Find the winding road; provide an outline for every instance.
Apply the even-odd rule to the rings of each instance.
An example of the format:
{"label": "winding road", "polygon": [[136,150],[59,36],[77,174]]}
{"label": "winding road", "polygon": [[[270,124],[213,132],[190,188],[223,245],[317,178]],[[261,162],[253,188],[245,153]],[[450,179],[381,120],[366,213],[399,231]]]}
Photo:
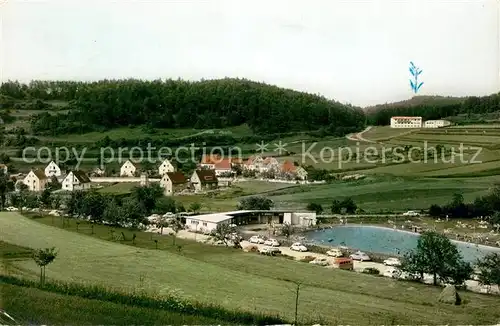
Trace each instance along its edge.
{"label": "winding road", "polygon": [[371,127],[373,126],[367,126],[363,131],[359,132],[360,133],[346,135],[346,137],[348,140],[355,141],[359,141],[371,143],[376,143],[376,141],[369,140],[363,137],[363,134],[373,128]]}

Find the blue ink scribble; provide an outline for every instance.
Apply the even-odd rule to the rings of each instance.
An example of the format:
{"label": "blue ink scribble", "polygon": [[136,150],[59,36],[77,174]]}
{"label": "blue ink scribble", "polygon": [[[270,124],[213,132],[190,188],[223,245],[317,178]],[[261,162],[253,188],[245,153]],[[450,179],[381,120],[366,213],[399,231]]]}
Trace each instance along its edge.
{"label": "blue ink scribble", "polygon": [[411,88],[415,94],[416,94],[424,83],[422,82],[418,83],[418,77],[423,71],[417,67],[415,66],[413,62],[410,62],[410,65],[409,70],[412,76],[413,76],[413,80],[410,79],[410,84]]}

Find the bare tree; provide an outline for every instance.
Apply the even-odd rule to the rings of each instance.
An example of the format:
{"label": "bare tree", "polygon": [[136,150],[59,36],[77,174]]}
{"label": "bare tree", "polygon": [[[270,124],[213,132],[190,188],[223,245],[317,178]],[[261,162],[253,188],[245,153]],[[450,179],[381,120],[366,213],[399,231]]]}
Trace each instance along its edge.
{"label": "bare tree", "polygon": [[168,225],[172,230],[173,232],[173,244],[175,247],[176,237],[178,232],[184,228],[184,227],[181,222],[177,218],[173,218]]}
{"label": "bare tree", "polygon": [[54,261],[58,253],[56,251],[55,247],[51,247],[53,248],[37,249],[35,250],[33,254],[33,258],[35,262],[40,268],[40,281],[41,285],[44,285],[45,281],[45,267],[49,264]]}
{"label": "bare tree", "polygon": [[300,288],[302,284],[301,282],[288,279],[285,279],[283,280],[294,284],[293,292],[295,293],[295,308],[294,325],[296,326],[298,321],[298,306],[299,302]]}

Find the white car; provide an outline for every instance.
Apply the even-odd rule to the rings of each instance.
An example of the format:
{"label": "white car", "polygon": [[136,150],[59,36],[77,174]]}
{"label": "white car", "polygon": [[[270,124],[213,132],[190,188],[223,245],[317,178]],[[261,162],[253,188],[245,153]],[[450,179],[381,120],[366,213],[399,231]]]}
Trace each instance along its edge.
{"label": "white car", "polygon": [[329,256],[334,257],[343,257],[343,254],[341,250],[339,249],[332,249],[328,251],[325,253]]}
{"label": "white car", "polygon": [[421,215],[417,212],[413,211],[408,211],[404,213],[403,212],[403,216],[418,216]]}
{"label": "white car", "polygon": [[291,247],[289,248],[294,251],[304,252],[308,251],[307,247],[306,247],[302,244],[298,242],[297,243],[293,243]]}
{"label": "white car", "polygon": [[322,266],[328,266],[329,264],[328,260],[326,258],[322,257],[318,257],[313,260],[309,262],[312,264],[314,264]]}
{"label": "white car", "polygon": [[269,239],[265,241],[264,244],[265,245],[267,246],[278,247],[280,246],[280,243],[275,239]]}
{"label": "white car", "polygon": [[281,250],[280,252],[279,248],[268,246],[264,247],[263,246],[260,250],[259,248],[259,253],[273,256],[277,254],[281,254]]}
{"label": "white car", "polygon": [[370,261],[371,259],[366,253],[359,251],[357,251],[349,256],[350,258],[354,260],[365,261]]}
{"label": "white car", "polygon": [[264,244],[265,240],[261,237],[257,236],[252,236],[249,240],[250,243]]}
{"label": "white car", "polygon": [[383,261],[384,265],[389,266],[401,266],[401,261],[397,258],[389,258]]}

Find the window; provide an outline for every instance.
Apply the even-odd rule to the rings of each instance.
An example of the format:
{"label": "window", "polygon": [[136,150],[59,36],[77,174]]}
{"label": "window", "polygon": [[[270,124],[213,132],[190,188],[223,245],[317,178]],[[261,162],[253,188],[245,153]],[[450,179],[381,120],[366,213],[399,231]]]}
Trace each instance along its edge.
{"label": "window", "polygon": [[206,221],[205,223],[204,221],[203,226],[205,226],[206,228],[207,224]]}

